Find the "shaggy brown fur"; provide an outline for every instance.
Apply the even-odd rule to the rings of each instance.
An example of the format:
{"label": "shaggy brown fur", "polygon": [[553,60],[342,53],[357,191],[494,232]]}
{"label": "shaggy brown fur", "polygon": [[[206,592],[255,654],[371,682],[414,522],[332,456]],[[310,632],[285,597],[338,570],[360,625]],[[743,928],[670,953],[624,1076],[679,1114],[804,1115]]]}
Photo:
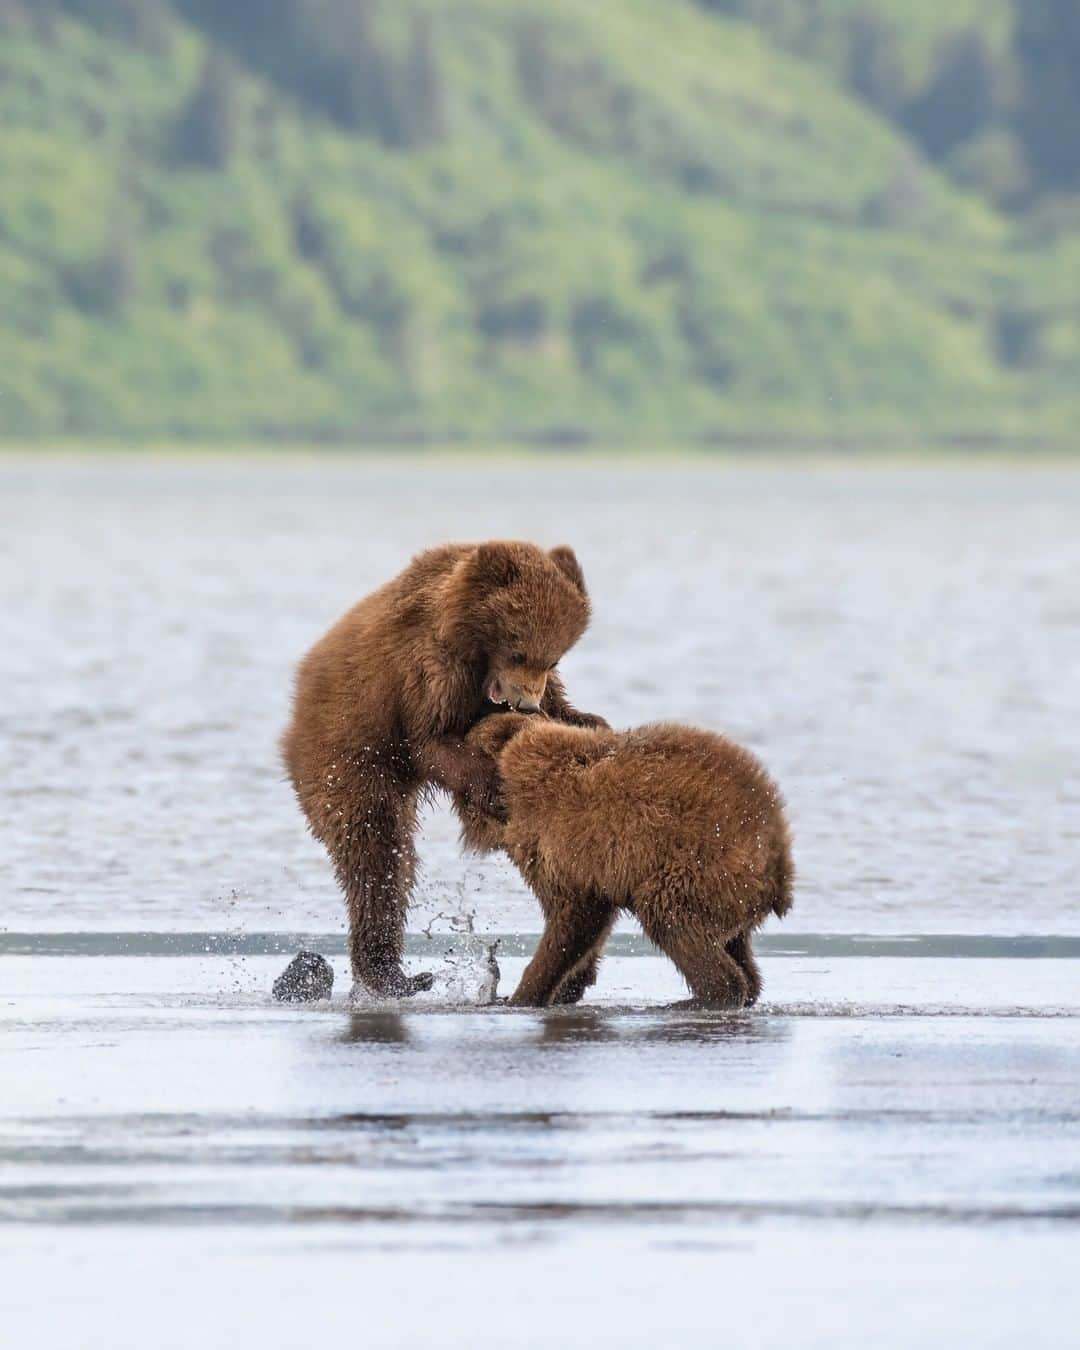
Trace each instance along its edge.
{"label": "shaggy brown fur", "polygon": [[626,732],[579,729],[512,712],[485,717],[466,739],[497,758],[508,819],[505,824],[481,816],[459,797],[455,800],[466,844],[483,852],[503,847],[537,895],[547,923],[538,948],[510,1002],[521,1007],[576,1002],[595,980],[598,961],[618,908],[634,912],[647,936],[672,959],[690,986],[692,1006],[736,1008],[754,1003],[762,983],[751,945],[751,933],[771,912],[781,916],[790,908],[793,873],[788,832],[779,791],[751,753],[718,735],[679,725],[654,725]]}
{"label": "shaggy brown fur", "polygon": [[285,762],[310,828],[326,847],[347,900],[353,976],[375,992],[401,995],[431,986],[430,973],[406,979],[401,966],[405,919],[415,871],[414,836],[419,795],[430,788],[453,790],[477,817],[498,809],[495,765],[480,746],[467,744],[463,735],[484,709],[496,704],[541,709],[554,718],[583,725],[607,725],[568,705],[554,666],[585,630],[590,609],[582,573],[573,551],[563,546],[548,553],[528,543],[492,542],[479,545],[448,545],[419,554],[402,574],[357,604],[315,646],[299,666],[292,721],[281,742]]}

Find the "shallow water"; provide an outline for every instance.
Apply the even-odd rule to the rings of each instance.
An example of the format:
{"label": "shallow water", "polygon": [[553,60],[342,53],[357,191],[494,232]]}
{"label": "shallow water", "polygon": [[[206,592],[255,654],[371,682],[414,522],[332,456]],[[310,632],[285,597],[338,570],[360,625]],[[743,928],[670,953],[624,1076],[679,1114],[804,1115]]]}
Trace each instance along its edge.
{"label": "shallow water", "polygon": [[[714,1346],[719,1335],[739,1346],[1074,1345],[1080,1298],[1075,1272],[1080,1215],[1080,986],[1077,960],[765,957],[766,1003],[749,1014],[667,1012],[659,1004],[681,992],[667,963],[641,954],[612,957],[589,1006],[535,1013],[445,1006],[437,998],[351,1011],[342,998],[304,1009],[273,1006],[266,991],[282,957],[7,955],[0,1014],[0,1289],[11,1344],[289,1348],[345,1331],[377,1347],[540,1347],[558,1344]],[[505,962],[511,984],[522,958]]]}
{"label": "shallow water", "polygon": [[[563,669],[574,699],[621,724],[680,717],[729,732],[760,752],[785,790],[794,826],[800,885],[789,926],[802,932],[1080,934],[1080,470],[968,465],[869,468],[846,464],[594,463],[539,457],[518,463],[350,458],[51,458],[11,455],[0,458],[0,607],[4,615],[0,753],[10,769],[0,784],[0,856],[6,876],[4,926],[11,929],[245,929],[331,932],[341,927],[341,911],[324,858],[307,838],[277,761],[276,739],[285,720],[292,667],[305,649],[355,598],[400,568],[413,551],[446,538],[523,536],[577,547],[592,589],[596,620]],[[538,915],[508,865],[460,859],[451,820],[440,810],[428,818],[414,928],[438,912],[475,908],[480,928],[535,930]]]}

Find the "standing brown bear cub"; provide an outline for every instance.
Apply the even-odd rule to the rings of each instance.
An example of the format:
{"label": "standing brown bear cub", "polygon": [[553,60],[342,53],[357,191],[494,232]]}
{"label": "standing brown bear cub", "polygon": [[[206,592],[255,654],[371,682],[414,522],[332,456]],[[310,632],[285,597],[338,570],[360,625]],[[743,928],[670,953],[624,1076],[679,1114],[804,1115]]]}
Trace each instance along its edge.
{"label": "standing brown bear cub", "polygon": [[606,725],[600,719],[576,712],[568,703],[554,667],[588,626],[589,603],[581,568],[569,547],[544,551],[529,543],[491,542],[478,545],[447,545],[419,554],[399,576],[357,604],[312,649],[298,668],[292,721],[281,742],[286,766],[312,832],[326,847],[347,900],[353,977],[374,992],[402,996],[431,986],[431,974],[406,977],[401,968],[405,920],[414,876],[416,815],[420,794],[437,787],[452,790],[478,820],[498,809],[496,766],[483,748],[464,739],[468,729],[492,704],[545,712],[551,718],[582,725]]}
{"label": "standing brown bear cub", "polygon": [[692,1006],[738,1008],[755,1002],[762,982],[751,948],[751,933],[771,912],[781,917],[790,909],[793,874],[788,830],[779,791],[752,754],[723,737],[680,725],[653,725],[622,733],[562,726],[542,718],[502,712],[485,718],[469,733],[468,742],[497,758],[507,816],[505,824],[481,815],[460,796],[456,801],[465,843],[483,852],[503,848],[535,892],[545,916],[545,931],[510,1003],[524,1007],[575,1002],[594,981],[600,954],[619,908],[635,913],[646,935],[671,958],[690,986]]}

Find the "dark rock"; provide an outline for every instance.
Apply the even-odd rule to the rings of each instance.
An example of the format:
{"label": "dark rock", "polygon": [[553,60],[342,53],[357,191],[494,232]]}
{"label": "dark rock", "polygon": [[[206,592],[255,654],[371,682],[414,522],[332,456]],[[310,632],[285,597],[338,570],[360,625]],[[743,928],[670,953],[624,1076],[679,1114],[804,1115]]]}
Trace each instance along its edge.
{"label": "dark rock", "polygon": [[313,952],[301,951],[274,982],[272,992],[275,999],[281,1002],[310,1002],[327,999],[331,996],[334,979],[333,968],[323,956]]}

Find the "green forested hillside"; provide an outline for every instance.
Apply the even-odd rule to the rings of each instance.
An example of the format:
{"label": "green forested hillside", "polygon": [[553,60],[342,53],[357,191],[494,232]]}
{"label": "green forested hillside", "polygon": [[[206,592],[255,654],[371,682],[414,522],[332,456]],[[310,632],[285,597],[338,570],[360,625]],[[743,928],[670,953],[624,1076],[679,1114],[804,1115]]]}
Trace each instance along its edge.
{"label": "green forested hillside", "polygon": [[[800,438],[1069,437],[1080,413],[1080,234],[1059,202],[1003,202],[923,144],[904,118],[852,84],[850,10],[880,10],[899,34],[908,108],[930,84],[943,7],[822,0],[814,44],[776,25],[777,13],[682,0],[442,0],[393,0],[0,0],[0,436],[294,437],[363,441],[475,438],[685,440]],[[987,40],[1007,48],[1012,30],[1007,0],[985,4]]]}

